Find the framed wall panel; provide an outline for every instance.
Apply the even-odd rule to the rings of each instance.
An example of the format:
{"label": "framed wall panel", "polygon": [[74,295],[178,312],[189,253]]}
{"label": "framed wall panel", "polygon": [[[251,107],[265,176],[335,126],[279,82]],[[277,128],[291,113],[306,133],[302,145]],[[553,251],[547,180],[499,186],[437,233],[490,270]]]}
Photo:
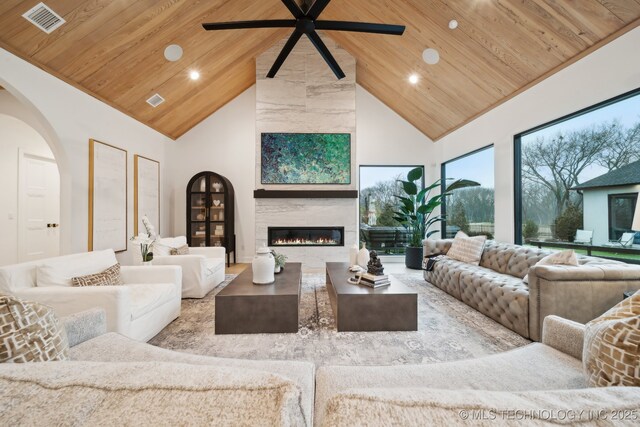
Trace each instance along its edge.
{"label": "framed wall panel", "polygon": [[160,235],[160,162],[138,155],[134,155],[134,234],[136,235],[145,228],[142,223],[142,218],[146,215],[149,219],[152,225],[156,227],[156,232]]}
{"label": "framed wall panel", "polygon": [[127,151],[114,146],[91,139],[89,143],[89,224],[88,251],[112,248],[116,252],[126,251],[128,242],[127,227]]}

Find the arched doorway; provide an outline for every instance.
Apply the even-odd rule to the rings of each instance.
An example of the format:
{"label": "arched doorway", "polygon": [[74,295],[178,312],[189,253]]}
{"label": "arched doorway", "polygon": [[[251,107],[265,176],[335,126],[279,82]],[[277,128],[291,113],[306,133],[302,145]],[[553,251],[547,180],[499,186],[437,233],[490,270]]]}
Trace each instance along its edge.
{"label": "arched doorway", "polygon": [[65,227],[70,215],[70,177],[66,170],[66,162],[57,138],[51,126],[33,106],[12,88],[0,80],[0,155],[3,173],[0,195],[4,200],[0,220],[0,229],[5,240],[0,252],[0,265],[3,265],[49,257],[68,252],[70,245],[69,227]]}

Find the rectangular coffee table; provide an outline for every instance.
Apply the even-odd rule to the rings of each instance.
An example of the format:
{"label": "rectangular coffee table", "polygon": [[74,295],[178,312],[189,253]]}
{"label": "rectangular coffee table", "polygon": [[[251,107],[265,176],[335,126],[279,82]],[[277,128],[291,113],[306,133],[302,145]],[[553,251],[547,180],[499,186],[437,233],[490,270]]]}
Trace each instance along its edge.
{"label": "rectangular coffee table", "polygon": [[298,332],[298,318],[301,281],[301,263],[287,263],[282,273],[275,275],[275,284],[265,285],[253,285],[252,280],[253,276],[251,267],[247,268],[215,296],[215,334],[222,334],[279,333]]}
{"label": "rectangular coffee table", "polygon": [[362,285],[348,284],[347,279],[355,274],[348,270],[348,263],[327,262],[326,267],[327,287],[338,331],[417,331],[417,293],[392,276],[390,276],[391,285],[375,289]]}

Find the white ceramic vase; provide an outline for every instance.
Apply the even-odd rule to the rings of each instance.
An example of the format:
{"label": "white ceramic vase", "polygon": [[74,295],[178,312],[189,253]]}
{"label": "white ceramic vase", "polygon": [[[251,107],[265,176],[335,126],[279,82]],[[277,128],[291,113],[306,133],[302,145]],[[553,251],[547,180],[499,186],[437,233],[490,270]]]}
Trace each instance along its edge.
{"label": "white ceramic vase", "polygon": [[214,187],[215,192],[220,192],[222,188],[222,184],[219,182],[214,182],[212,185],[213,189]]}
{"label": "white ceramic vase", "polygon": [[360,267],[365,268],[366,268],[369,261],[370,257],[369,251],[366,248],[365,244],[363,244],[361,249],[359,251],[357,257],[357,263]]}
{"label": "white ceramic vase", "polygon": [[275,260],[269,249],[264,246],[258,249],[252,263],[253,279],[253,283],[258,285],[267,284],[271,284],[275,282],[274,271],[275,273]]}
{"label": "white ceramic vase", "polygon": [[349,265],[352,266],[356,265],[358,262],[358,254],[359,250],[357,244],[355,244],[350,248],[349,253]]}

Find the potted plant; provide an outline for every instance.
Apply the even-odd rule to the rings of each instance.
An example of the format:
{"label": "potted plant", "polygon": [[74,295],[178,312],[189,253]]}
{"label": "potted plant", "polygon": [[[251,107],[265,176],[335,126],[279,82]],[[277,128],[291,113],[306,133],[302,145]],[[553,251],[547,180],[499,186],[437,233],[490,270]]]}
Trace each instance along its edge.
{"label": "potted plant", "polygon": [[151,265],[153,258],[153,254],[152,249],[157,237],[154,226],[150,222],[148,218],[145,215],[142,220],[146,232],[141,232],[136,236],[132,237],[130,240],[139,246],[141,254],[142,260],[142,265]]}
{"label": "potted plant", "polygon": [[394,196],[400,200],[400,209],[394,212],[394,219],[404,226],[409,234],[409,239],[405,255],[405,264],[408,268],[417,269],[422,269],[423,248],[422,241],[440,230],[430,230],[431,226],[444,220],[444,215],[434,215],[434,210],[442,205],[445,196],[450,195],[453,190],[480,185],[476,182],[468,180],[454,180],[447,187],[444,193],[430,197],[431,191],[441,185],[440,179],[423,189],[418,188],[423,176],[423,168],[419,167],[409,171],[406,180],[399,180],[402,184],[404,194]]}
{"label": "potted plant", "polygon": [[274,272],[277,274],[281,272],[285,265],[288,257],[282,253],[278,253],[274,250],[272,250],[272,254],[274,258],[275,262],[275,268]]}

